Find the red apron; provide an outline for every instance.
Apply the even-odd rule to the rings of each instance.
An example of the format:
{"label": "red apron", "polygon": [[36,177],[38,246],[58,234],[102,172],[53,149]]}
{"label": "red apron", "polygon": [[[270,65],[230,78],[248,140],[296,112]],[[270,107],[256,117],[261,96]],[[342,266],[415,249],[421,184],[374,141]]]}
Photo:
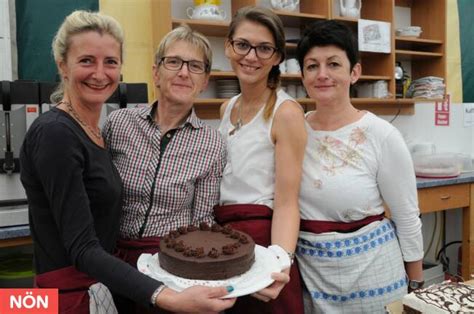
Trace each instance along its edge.
{"label": "red apron", "polygon": [[313,220],[300,220],[300,230],[310,232],[317,234],[329,232],[335,232],[348,233],[353,232],[375,221],[379,221],[384,218],[384,214],[378,214],[380,215],[369,216],[363,219],[356,221],[346,223],[344,222],[325,221]]}
{"label": "red apron", "polygon": [[[136,239],[119,239],[117,242],[116,253],[115,255],[131,265],[132,267],[137,268],[137,262],[140,255],[146,253],[154,255],[154,254],[159,252],[160,237],[146,237],[148,238]],[[135,314],[147,314],[149,313],[158,314],[172,313],[163,309],[155,308],[145,307],[128,299],[120,298],[122,299],[116,299],[116,306],[120,313]]]}
{"label": "red apron", "polygon": [[[233,228],[247,233],[253,238],[256,244],[267,247],[271,244],[271,222],[273,211],[268,207],[263,205],[247,204],[236,204],[236,205],[214,206],[214,213],[218,223],[223,225],[228,224]],[[302,283],[296,262],[291,266],[290,273],[290,281],[283,289],[276,300],[273,300],[267,303],[250,296],[239,297],[233,307],[224,312],[229,313],[266,313],[285,314],[290,313],[294,314],[303,313]]]}
{"label": "red apron", "polygon": [[35,287],[40,288],[55,288],[59,289],[59,313],[84,314],[89,314],[89,299],[88,290],[91,285],[98,281],[77,270],[72,266],[67,267],[41,274],[35,276]]}
{"label": "red apron", "polygon": [[137,262],[140,255],[144,253],[148,253],[153,255],[159,252],[160,237],[146,237],[148,238],[136,239],[119,239],[117,242],[116,251],[115,255],[128,263],[135,268],[137,268]]}

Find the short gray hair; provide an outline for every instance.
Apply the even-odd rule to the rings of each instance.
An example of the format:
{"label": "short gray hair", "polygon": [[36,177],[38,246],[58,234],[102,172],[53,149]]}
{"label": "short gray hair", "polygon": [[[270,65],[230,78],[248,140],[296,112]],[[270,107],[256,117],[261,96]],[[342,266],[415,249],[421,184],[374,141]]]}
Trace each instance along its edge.
{"label": "short gray hair", "polygon": [[164,37],[161,41],[155,54],[155,64],[158,65],[161,60],[165,55],[167,49],[174,43],[179,41],[183,41],[192,45],[198,48],[203,53],[206,65],[206,73],[210,72],[212,65],[212,51],[211,46],[209,40],[205,36],[200,33],[193,30],[186,24],[182,24],[182,25],[174,29],[164,36]]}

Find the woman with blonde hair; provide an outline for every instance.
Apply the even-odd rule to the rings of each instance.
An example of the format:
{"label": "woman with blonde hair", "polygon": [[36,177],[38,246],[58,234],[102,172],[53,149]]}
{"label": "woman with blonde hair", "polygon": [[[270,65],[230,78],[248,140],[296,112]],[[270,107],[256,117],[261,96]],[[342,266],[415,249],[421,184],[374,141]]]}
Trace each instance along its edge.
{"label": "woman with blonde hair", "polygon": [[113,255],[119,228],[119,222],[122,205],[122,186],[119,174],[113,164],[98,125],[101,110],[104,103],[117,88],[123,59],[123,32],[117,21],[108,16],[98,13],[75,11],[65,18],[53,41],[53,52],[62,81],[59,88],[52,97],[57,106],[36,119],[27,133],[20,152],[21,180],[28,198],[30,228],[33,241],[36,274],[35,283],[38,288],[59,288],[59,313],[117,313],[109,290],[122,296],[126,296],[146,306],[156,306],[173,311],[220,311],[232,305],[234,301],[218,299],[228,293],[226,288],[193,287],[178,293],[145,275]]}

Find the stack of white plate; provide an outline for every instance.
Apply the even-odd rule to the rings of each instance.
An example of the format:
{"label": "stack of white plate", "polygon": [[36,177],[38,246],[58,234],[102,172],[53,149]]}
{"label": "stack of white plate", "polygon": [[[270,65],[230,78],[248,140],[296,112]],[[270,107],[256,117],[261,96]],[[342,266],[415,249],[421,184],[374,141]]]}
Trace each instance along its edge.
{"label": "stack of white plate", "polygon": [[238,80],[232,79],[223,79],[219,80],[216,80],[216,89],[217,97],[220,98],[230,98],[240,93],[240,90]]}
{"label": "stack of white plate", "polygon": [[422,32],[422,31],[421,27],[417,26],[409,26],[405,27],[401,27],[396,29],[396,34],[397,36],[416,37],[420,37],[420,35]]}

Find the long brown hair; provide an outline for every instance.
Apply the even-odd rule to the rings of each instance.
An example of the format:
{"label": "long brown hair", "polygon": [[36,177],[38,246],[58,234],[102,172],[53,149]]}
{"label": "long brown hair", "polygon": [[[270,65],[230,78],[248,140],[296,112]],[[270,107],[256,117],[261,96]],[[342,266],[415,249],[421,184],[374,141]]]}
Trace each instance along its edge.
{"label": "long brown hair", "polygon": [[[247,6],[238,10],[233,17],[229,27],[229,31],[227,35],[227,39],[231,40],[238,26],[244,21],[250,21],[255,22],[264,26],[270,31],[274,39],[277,52],[280,56],[280,64],[285,58],[285,38],[283,24],[280,18],[272,11],[266,8],[253,6]],[[264,109],[264,120],[266,121],[271,117],[276,101],[276,90],[280,84],[280,72],[279,65],[277,65],[272,67],[268,76],[267,85],[273,91],[267,102]]]}

